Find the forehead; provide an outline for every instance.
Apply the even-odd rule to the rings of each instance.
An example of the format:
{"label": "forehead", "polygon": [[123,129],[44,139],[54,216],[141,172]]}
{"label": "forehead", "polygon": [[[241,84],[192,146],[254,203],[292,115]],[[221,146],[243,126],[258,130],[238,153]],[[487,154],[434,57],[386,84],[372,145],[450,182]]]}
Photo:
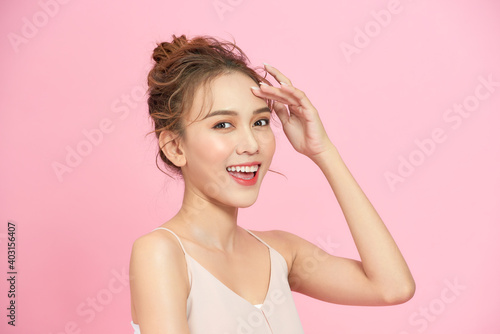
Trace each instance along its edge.
{"label": "forehead", "polygon": [[192,106],[187,116],[190,121],[200,120],[213,110],[232,110],[243,113],[248,112],[252,112],[256,109],[267,106],[266,101],[254,95],[251,90],[251,86],[258,86],[258,83],[248,76],[239,72],[232,72],[217,77],[205,85],[200,86],[195,92]]}

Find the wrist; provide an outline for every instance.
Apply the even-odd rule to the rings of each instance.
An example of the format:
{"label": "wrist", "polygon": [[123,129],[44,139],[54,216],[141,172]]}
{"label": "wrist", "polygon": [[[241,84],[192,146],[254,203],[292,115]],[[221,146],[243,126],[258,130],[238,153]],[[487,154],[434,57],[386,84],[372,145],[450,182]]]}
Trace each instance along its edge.
{"label": "wrist", "polygon": [[339,155],[339,153],[336,147],[333,143],[329,142],[321,152],[313,155],[309,156],[310,159],[319,166],[321,167],[322,165],[327,163],[331,163],[335,156]]}

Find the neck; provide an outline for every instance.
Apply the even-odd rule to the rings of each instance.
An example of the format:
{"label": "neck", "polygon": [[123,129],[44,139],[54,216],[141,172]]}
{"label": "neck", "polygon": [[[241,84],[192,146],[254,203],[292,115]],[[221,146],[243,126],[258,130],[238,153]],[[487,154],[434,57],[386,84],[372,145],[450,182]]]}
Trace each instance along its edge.
{"label": "neck", "polygon": [[176,217],[182,223],[183,227],[196,242],[208,248],[231,252],[233,250],[238,229],[237,220],[238,212],[238,208],[223,205],[219,203],[213,203],[198,195],[187,191],[184,194],[183,203]]}

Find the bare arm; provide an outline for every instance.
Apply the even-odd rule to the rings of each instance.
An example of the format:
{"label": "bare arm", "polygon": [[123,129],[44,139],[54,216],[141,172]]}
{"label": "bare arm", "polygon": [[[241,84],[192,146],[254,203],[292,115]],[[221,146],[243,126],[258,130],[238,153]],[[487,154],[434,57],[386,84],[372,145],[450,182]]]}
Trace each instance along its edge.
{"label": "bare arm", "polygon": [[154,232],[136,239],[133,246],[130,263],[130,288],[140,328],[142,334],[189,334],[186,311],[186,304],[189,291],[189,286],[184,255],[177,242],[165,236]]}
{"label": "bare arm", "polygon": [[[289,278],[292,288],[297,291],[319,299],[334,303],[362,305],[386,305],[404,302],[413,296],[415,288],[414,280],[402,255],[382,220],[345,165],[337,149],[329,139],[317,111],[303,92],[292,86],[291,81],[275,68],[266,65],[266,70],[280,83],[281,87],[261,85],[260,89],[253,89],[254,95],[274,100],[274,109],[282,124],[284,132],[295,150],[307,156],[314,161],[323,172],[333,191],[343,212],[361,258],[362,262],[333,256],[324,252],[314,245],[296,236],[289,235],[294,255],[294,259]],[[315,261],[319,261],[316,267],[310,265]]]}
{"label": "bare arm", "polygon": [[[296,255],[291,273],[292,281],[296,282],[295,290],[322,300],[343,304],[360,305],[390,305],[405,302],[413,296],[415,289],[415,283],[408,267],[394,240],[372,205],[352,176],[342,160],[336,148],[332,146],[327,150],[313,158],[324,174],[332,188],[344,215],[361,258],[361,262],[337,257],[325,253],[314,245],[299,239],[295,239]],[[311,261],[317,261],[318,265],[314,273],[306,273]]]}

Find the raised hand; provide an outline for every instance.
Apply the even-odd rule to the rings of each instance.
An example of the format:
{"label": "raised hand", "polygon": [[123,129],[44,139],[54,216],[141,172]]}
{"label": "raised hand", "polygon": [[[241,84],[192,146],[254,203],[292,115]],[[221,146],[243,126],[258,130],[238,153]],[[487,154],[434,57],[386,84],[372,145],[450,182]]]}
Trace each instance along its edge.
{"label": "raised hand", "polygon": [[251,89],[256,96],[263,98],[274,100],[274,109],[281,122],[285,134],[295,150],[313,159],[316,156],[334,146],[328,137],[320,118],[318,112],[307,97],[304,92],[294,87],[289,79],[277,69],[269,65],[265,64],[265,69],[269,73],[280,83],[280,87],[269,86],[264,83],[260,83],[260,89]]}

